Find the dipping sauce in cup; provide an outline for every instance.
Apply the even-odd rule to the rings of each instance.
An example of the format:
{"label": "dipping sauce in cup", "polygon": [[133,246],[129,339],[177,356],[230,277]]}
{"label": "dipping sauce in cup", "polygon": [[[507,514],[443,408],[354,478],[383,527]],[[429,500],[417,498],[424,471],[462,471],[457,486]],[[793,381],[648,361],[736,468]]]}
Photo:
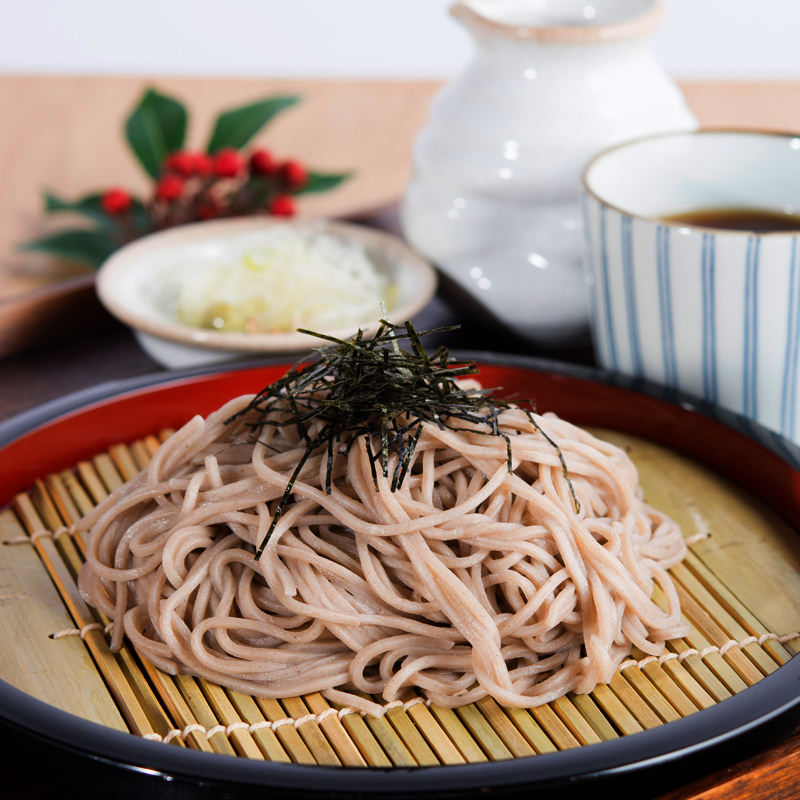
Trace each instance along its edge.
{"label": "dipping sauce in cup", "polygon": [[582,207],[586,240],[586,268],[590,289],[593,339],[598,362],[605,368],[666,385],[744,415],[796,441],[800,441],[800,147],[800,135],[731,130],[702,130],[660,135],[625,143],[600,153],[587,165],[582,178]]}

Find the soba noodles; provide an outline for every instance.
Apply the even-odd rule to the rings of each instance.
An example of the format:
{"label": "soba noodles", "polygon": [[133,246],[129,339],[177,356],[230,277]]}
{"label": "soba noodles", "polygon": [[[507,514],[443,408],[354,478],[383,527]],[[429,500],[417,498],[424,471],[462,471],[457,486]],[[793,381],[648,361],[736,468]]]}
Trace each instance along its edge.
{"label": "soba noodles", "polygon": [[[549,413],[540,417],[512,406],[499,412],[495,435],[479,424],[448,427],[425,421],[399,488],[372,465],[382,442],[362,436],[330,458],[327,446],[318,447],[306,460],[259,558],[254,557],[307,443],[295,424],[262,425],[250,395],[234,399],[206,418],[196,416],[161,445],[146,470],[113,493],[82,522],[91,533],[80,585],[87,600],[114,620],[112,647],[119,648],[125,635],[140,655],[168,673],[187,672],[256,696],[278,698],[319,691],[331,701],[374,712],[377,702],[405,699],[415,690],[433,703],[456,707],[489,695],[505,706],[531,707],[608,681],[634,645],[646,654],[661,654],[666,640],[686,633],[675,588],[666,570],[684,557],[685,545],[677,524],[644,502],[635,466],[624,451]],[[389,476],[400,456],[390,452]],[[663,600],[652,600],[657,585]],[[511,444],[510,472],[506,437]]]}

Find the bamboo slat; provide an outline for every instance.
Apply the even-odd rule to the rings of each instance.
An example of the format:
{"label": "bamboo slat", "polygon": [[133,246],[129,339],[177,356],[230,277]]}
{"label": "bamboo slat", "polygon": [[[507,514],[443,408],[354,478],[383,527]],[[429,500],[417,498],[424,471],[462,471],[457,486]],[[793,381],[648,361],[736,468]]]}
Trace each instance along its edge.
{"label": "bamboo slat", "polygon": [[511,758],[512,754],[502,740],[499,734],[490,723],[480,712],[478,708],[473,704],[456,709],[456,713],[461,719],[474,739],[486,754],[490,760],[501,760]]}
{"label": "bamboo slat", "polygon": [[[548,704],[533,708],[528,712],[546,733],[551,743],[556,749],[561,750],[579,746],[579,742],[560,718]],[[520,716],[518,711],[514,716]]]}
{"label": "bamboo slat", "polygon": [[[614,727],[623,734],[631,734],[644,730],[633,714],[620,700],[608,685],[601,685],[596,688],[592,694],[593,697],[609,722],[613,723]],[[612,738],[607,735],[603,738]]]}
{"label": "bamboo slat", "polygon": [[224,731],[216,729],[227,724],[218,718],[199,686],[200,681],[196,681],[192,677],[184,675],[177,675],[172,678],[174,684],[194,718],[190,725],[199,725],[205,730],[207,740],[215,752],[227,755],[234,755],[235,751]]}
{"label": "bamboo slat", "polygon": [[696,712],[700,708],[690,696],[686,693],[666,668],[670,662],[661,665],[653,662],[642,665],[642,670],[659,692],[674,708],[681,717],[686,717]]}
{"label": "bamboo slat", "polygon": [[707,708],[713,706],[715,703],[714,699],[692,675],[685,666],[681,662],[677,661],[666,661],[663,666],[665,672],[669,674],[681,688],[685,695],[693,701],[698,708]]}
{"label": "bamboo slat", "polygon": [[[0,555],[2,559],[0,594],[2,614],[0,629],[0,675],[11,684],[53,706],[118,730],[128,730],[127,726],[93,661],[90,653],[79,637],[50,638],[54,633],[73,628],[76,624],[66,609],[33,547],[27,544],[4,546]],[[0,540],[4,545],[28,537],[16,514],[10,510],[0,511]],[[59,662],[69,664],[69,669],[54,669],[53,664]]]}
{"label": "bamboo slat", "polygon": [[392,762],[380,746],[362,718],[356,715],[347,715],[342,718],[345,729],[361,753],[368,766],[379,767],[392,767]]}
{"label": "bamboo slat", "polygon": [[341,765],[340,760],[316,719],[309,719],[313,715],[301,697],[283,699],[281,703],[285,710],[288,717],[298,720],[304,720],[295,726],[300,736],[305,743],[308,749],[314,756],[316,763],[334,766]]}
{"label": "bamboo slat", "polygon": [[608,740],[616,738],[618,735],[611,721],[600,709],[594,701],[597,691],[603,691],[605,687],[601,686],[590,695],[577,695],[572,698],[573,703],[582,716],[594,729],[601,740]]}
{"label": "bamboo slat", "polygon": [[455,764],[464,763],[465,759],[459,750],[455,742],[450,737],[447,730],[424,704],[417,704],[410,707],[407,713],[431,747],[442,764]]}
{"label": "bamboo slat", "polygon": [[327,701],[318,693],[305,696],[305,701],[311,713],[318,715],[326,714],[324,718],[318,723],[343,764],[347,766],[366,766],[366,762],[359,749],[349,736],[341,721],[336,714],[329,713],[331,708]]}
{"label": "bamboo slat", "polygon": [[231,702],[243,721],[252,729],[252,735],[265,759],[285,763],[291,763],[291,758],[281,744],[271,727],[267,727],[265,718],[252,697],[230,690],[229,695]]}
{"label": "bamboo slat", "polygon": [[431,766],[440,763],[438,759],[415,724],[411,716],[404,709],[397,707],[387,711],[386,719],[392,726],[401,740],[408,748],[416,763],[422,766]]}
{"label": "bamboo slat", "polygon": [[249,730],[241,728],[242,720],[224,689],[203,679],[198,679],[197,684],[208,702],[214,716],[214,725],[222,725],[230,729],[229,737],[231,745],[238,755],[256,759],[264,758],[261,751]]}
{"label": "bamboo slat", "polygon": [[409,748],[385,717],[365,716],[365,721],[393,765],[406,767],[418,765]]}
{"label": "bamboo slat", "polygon": [[[151,733],[163,736],[168,734],[171,723],[163,707],[150,686],[144,678],[141,668],[128,647],[123,647],[116,655],[116,659],[123,674],[151,726]],[[55,546],[64,564],[68,568],[73,581],[77,581],[82,559],[81,555],[71,537],[62,535],[54,539]],[[98,612],[94,612],[95,617],[104,628],[110,621]],[[37,504],[37,512],[41,505],[49,517],[53,510],[41,500]],[[57,528],[60,520],[56,518],[51,521]],[[28,516],[27,511],[24,516]]]}
{"label": "bamboo slat", "polygon": [[657,727],[662,724],[662,720],[654,710],[644,700],[622,674],[618,673],[611,680],[609,687],[614,693],[623,707],[631,713],[641,729],[647,729]]}
{"label": "bamboo slat", "polygon": [[[311,764],[316,762],[311,752],[293,725],[282,725],[275,729],[277,737],[288,754],[295,763]],[[256,703],[266,719],[273,723],[286,719],[288,716],[277,700],[257,698]]]}
{"label": "bamboo slat", "polygon": [[649,706],[662,722],[674,721],[682,716],[674,705],[670,703],[668,698],[646,674],[637,666],[630,666],[621,673],[623,678],[636,692],[641,700]]}
{"label": "bamboo slat", "polygon": [[149,682],[169,713],[172,723],[171,730],[186,731],[185,735],[172,741],[183,741],[192,748],[212,753],[214,749],[207,736],[201,731],[196,729],[200,724],[192,708],[175,685],[170,677],[147,662],[143,662],[142,668]]}
{"label": "bamboo slat", "polygon": [[483,714],[487,721],[500,738],[512,756],[517,757],[529,755],[533,755],[536,751],[515,726],[505,710],[498,705],[496,701],[490,698],[485,698],[475,703]]}
{"label": "bamboo slat", "polygon": [[[32,541],[32,546],[43,563],[76,627],[86,634],[81,636],[97,666],[119,708],[132,730],[140,735],[156,733],[146,713],[126,678],[119,662],[109,650],[102,632],[92,625],[97,621],[81,597],[72,575],[67,566],[61,559],[52,538],[46,536],[34,537],[35,533],[45,530],[29,498],[21,494],[15,501],[16,510]],[[50,667],[56,669],[63,668],[59,660]],[[51,631],[54,635],[59,631]]]}
{"label": "bamboo slat", "polygon": [[453,710],[454,709],[432,706],[431,711],[467,763],[479,763],[489,760],[480,745],[472,736]]}
{"label": "bamboo slat", "polygon": [[711,669],[703,658],[691,652],[692,648],[682,639],[670,644],[670,651],[686,656],[683,662],[688,671],[713,698],[715,702],[720,702],[733,694]]}
{"label": "bamboo slat", "polygon": [[547,729],[539,724],[536,719],[527,709],[509,708],[506,712],[517,728],[536,753],[554,752],[559,749],[557,745],[548,734]]}
{"label": "bamboo slat", "polygon": [[[800,647],[800,637],[780,642],[776,638],[797,632],[800,615],[793,602],[800,597],[800,561],[795,534],[757,502],[686,459],[632,437],[606,436],[624,444],[637,464],[647,500],[679,520],[687,536],[700,534],[683,563],[672,570],[690,632],[684,638],[671,641],[660,659],[634,653],[608,684],[599,686],[589,695],[570,695],[534,709],[506,709],[490,698],[454,710],[428,705],[421,698],[387,707],[383,716],[363,715],[333,706],[319,694],[276,700],[250,697],[186,675],[171,676],[140,660],[125,644],[117,654],[108,649],[107,619],[85,605],[76,586],[84,555],[84,537],[68,528],[117,487],[144,468],[169,430],[130,444],[119,443],[70,469],[43,477],[0,514],[0,541],[20,543],[0,549],[0,641],[7,643],[0,654],[0,676],[52,704],[114,728],[187,747],[251,759],[336,766],[411,767],[510,759],[584,746],[667,724],[745,690],[787,661]],[[745,580],[741,568],[728,564],[727,559],[756,559]],[[26,648],[9,648],[11,642],[25,641]],[[653,598],[663,605],[659,591]]]}
{"label": "bamboo slat", "polygon": [[576,706],[573,700],[578,698],[563,697],[554,701],[551,705],[580,743],[584,745],[602,741],[600,737],[591,723],[581,712]]}

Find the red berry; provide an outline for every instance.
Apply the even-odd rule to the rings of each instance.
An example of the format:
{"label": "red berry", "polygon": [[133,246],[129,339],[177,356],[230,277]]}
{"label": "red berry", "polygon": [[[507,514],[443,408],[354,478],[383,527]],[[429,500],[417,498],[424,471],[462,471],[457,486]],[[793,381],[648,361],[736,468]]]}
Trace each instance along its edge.
{"label": "red berry", "polygon": [[192,154],[184,151],[175,151],[167,156],[164,163],[163,168],[165,172],[174,172],[185,177],[191,176],[194,171],[194,162]]}
{"label": "red berry", "polygon": [[108,214],[113,216],[120,215],[128,211],[132,203],[132,199],[130,195],[126,190],[119,188],[113,188],[106,191],[103,195],[101,201],[103,210]]}
{"label": "red berry", "polygon": [[308,179],[308,174],[304,165],[296,160],[287,160],[280,165],[279,172],[279,177],[282,184],[286,189],[292,190],[296,190],[303,187]]}
{"label": "red berry", "polygon": [[276,167],[275,160],[269,151],[265,149],[255,149],[250,156],[250,169],[252,174],[266,176],[274,174]]}
{"label": "red berry", "polygon": [[184,186],[184,180],[176,175],[168,174],[159,179],[156,185],[156,197],[161,200],[168,201],[176,200],[182,194]]}
{"label": "red berry", "polygon": [[201,152],[191,154],[193,170],[194,174],[205,177],[211,175],[214,170],[214,160],[208,155]]}
{"label": "red berry", "polygon": [[243,161],[238,151],[233,148],[223,148],[214,155],[214,168],[217,175],[221,177],[236,177],[242,169],[243,165]]}
{"label": "red berry", "polygon": [[190,177],[195,175],[202,176],[208,176],[213,172],[214,166],[213,162],[210,156],[200,152],[175,151],[165,159],[163,167],[164,172],[171,172],[179,175],[183,177]]}
{"label": "red berry", "polygon": [[294,201],[289,195],[276,195],[270,202],[268,206],[268,210],[271,215],[278,216],[291,217],[296,213],[296,209]]}

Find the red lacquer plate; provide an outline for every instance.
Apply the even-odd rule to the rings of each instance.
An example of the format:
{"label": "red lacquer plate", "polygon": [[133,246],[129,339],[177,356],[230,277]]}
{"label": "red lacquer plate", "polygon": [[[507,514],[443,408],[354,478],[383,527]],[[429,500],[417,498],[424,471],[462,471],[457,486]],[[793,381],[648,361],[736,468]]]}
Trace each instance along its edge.
{"label": "red lacquer plate", "polygon": [[[79,765],[83,797],[107,796],[92,792],[109,780],[129,797],[211,798],[290,795],[399,797],[501,795],[517,790],[558,790],[559,797],[578,796],[597,786],[636,791],[636,797],[648,797],[736,756],[792,729],[800,710],[800,659],[795,658],[756,684],[706,710],[644,732],[575,749],[493,763],[392,770],[337,768],[251,761],[167,746],[112,730],[58,710],[0,681],[0,717],[7,755],[22,752],[34,742],[39,754],[48,747],[47,764],[58,764],[64,775]],[[731,413],[664,390],[588,368],[528,358],[477,353],[455,353],[478,361],[482,385],[514,400],[534,399],[537,411],[553,411],[576,424],[616,429],[672,448],[747,489],[800,532],[800,450],[782,437]],[[0,425],[0,507],[41,477],[62,470],[119,442],[129,442],[167,427],[178,427],[195,414],[207,414],[237,394],[256,392],[283,374],[290,364],[264,362],[221,370],[217,367],[148,377],[98,387],[42,406]],[[680,777],[673,767],[681,759]]]}

